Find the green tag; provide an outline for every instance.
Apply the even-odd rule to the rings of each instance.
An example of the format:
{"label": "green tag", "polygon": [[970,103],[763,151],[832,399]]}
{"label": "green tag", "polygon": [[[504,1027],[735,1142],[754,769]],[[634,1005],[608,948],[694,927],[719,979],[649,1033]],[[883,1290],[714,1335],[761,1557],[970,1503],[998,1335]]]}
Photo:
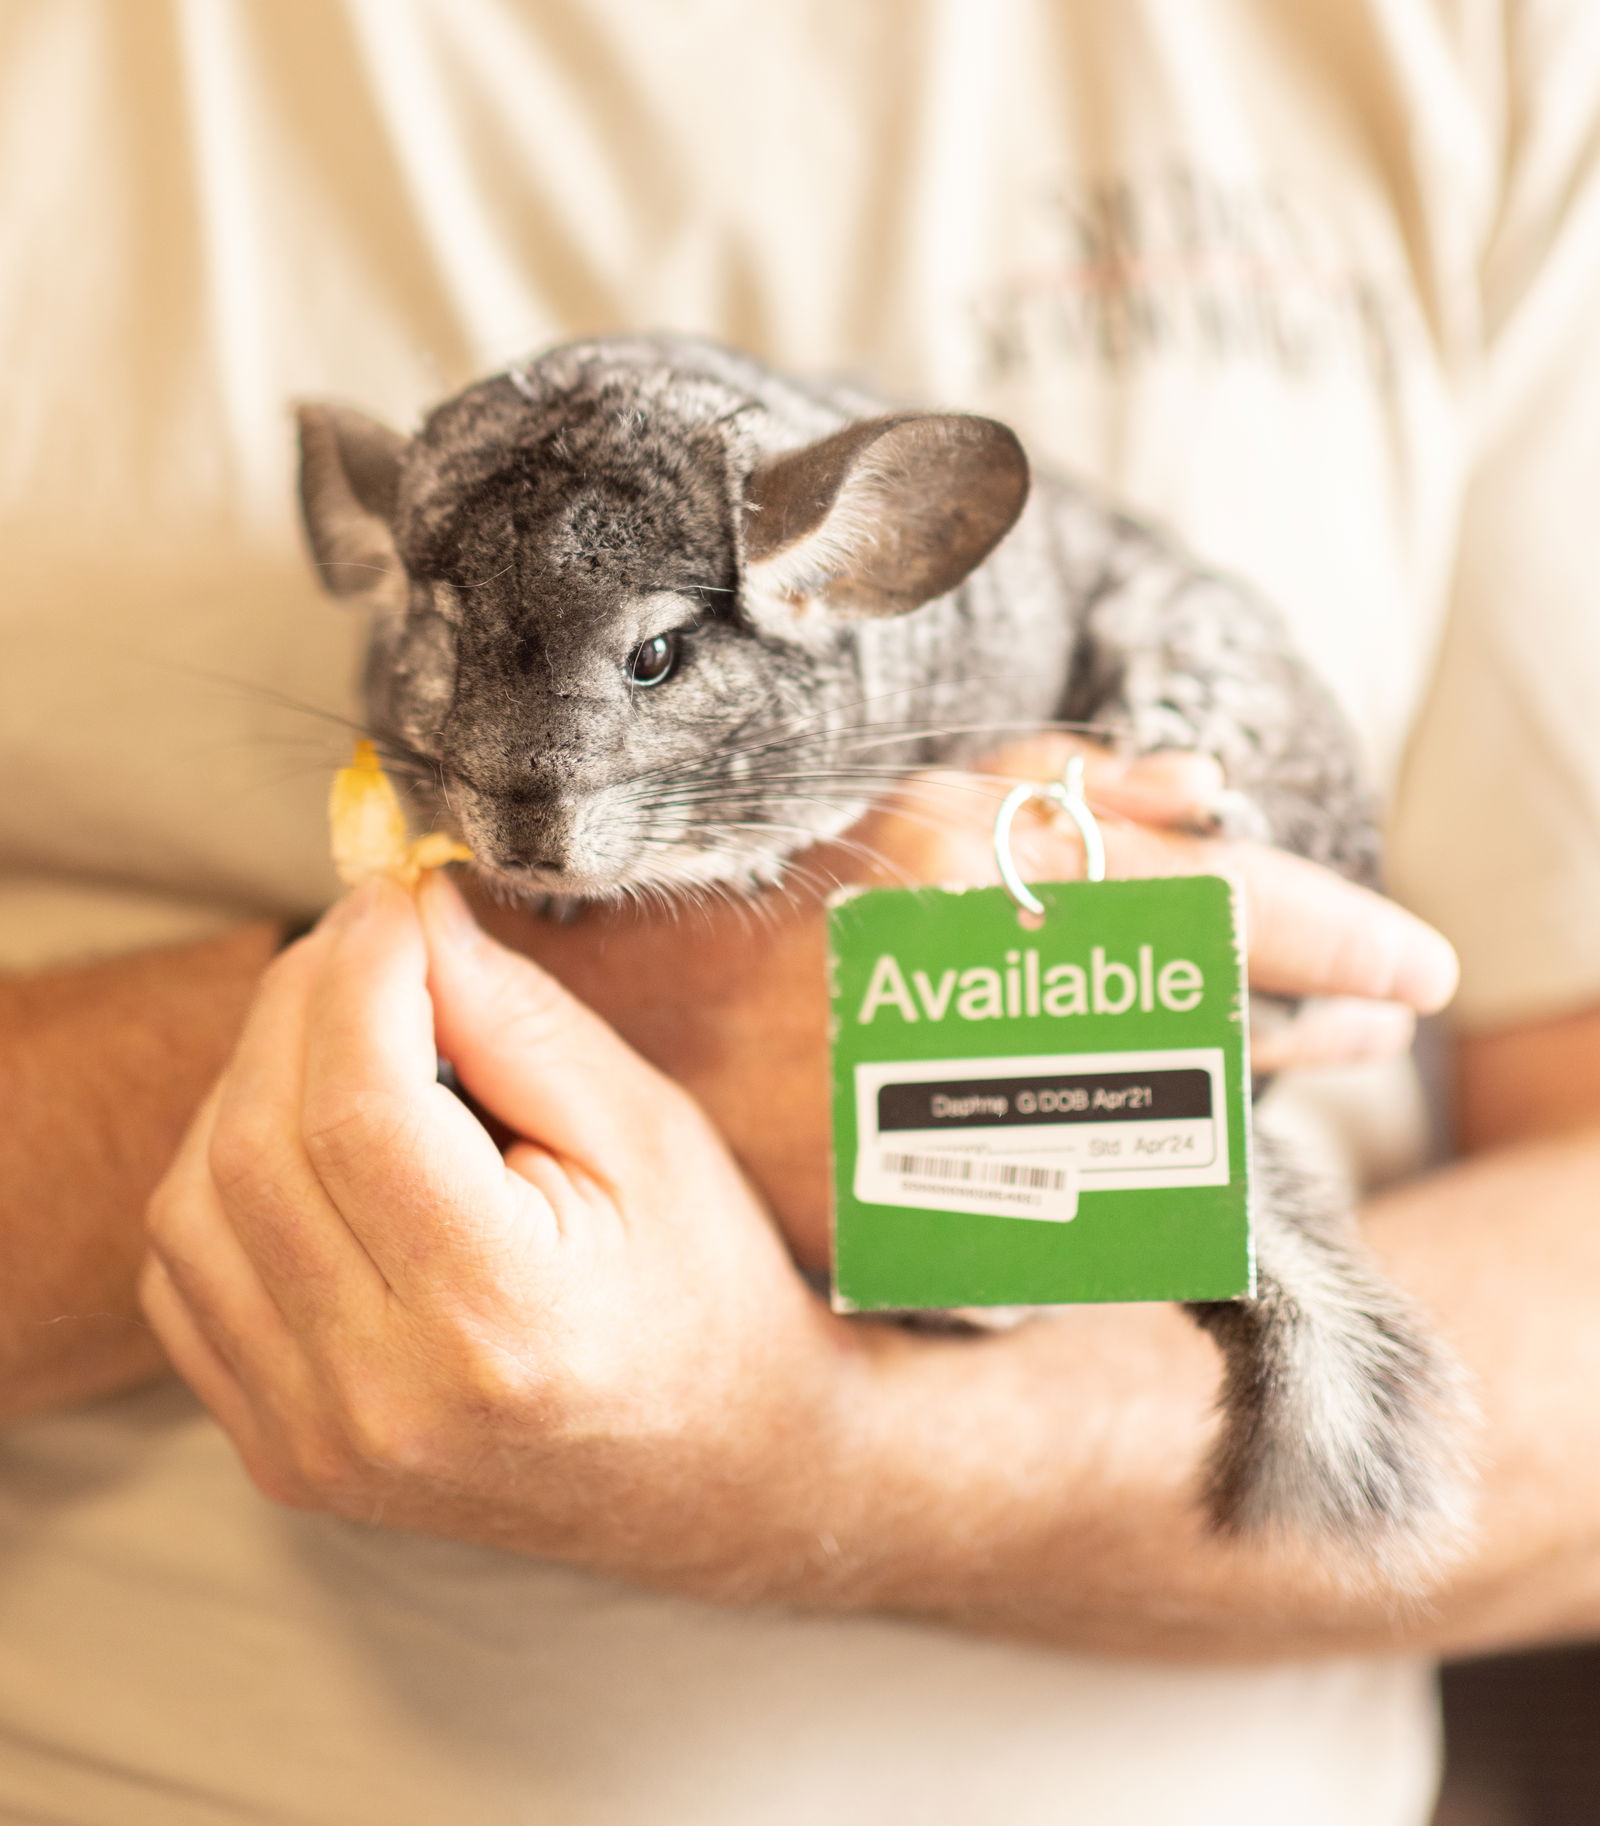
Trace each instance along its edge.
{"label": "green tag", "polygon": [[1249,1140],[1243,959],[1234,889],[1223,877],[1208,876],[1034,885],[1047,913],[1038,930],[1025,929],[1005,889],[854,891],[830,907],[835,1198],[834,1302],[842,1310],[923,1309],[1060,1302],[1226,1299],[1255,1291],[1248,1210]]}

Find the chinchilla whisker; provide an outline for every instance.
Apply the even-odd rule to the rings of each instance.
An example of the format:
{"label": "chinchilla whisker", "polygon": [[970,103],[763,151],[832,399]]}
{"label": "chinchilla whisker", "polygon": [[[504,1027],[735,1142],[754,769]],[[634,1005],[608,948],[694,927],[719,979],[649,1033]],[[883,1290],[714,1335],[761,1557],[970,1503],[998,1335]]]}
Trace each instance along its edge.
{"label": "chinchilla whisker", "polygon": [[790,833],[814,839],[815,835],[808,827],[797,824],[760,820],[727,820],[719,819],[686,825],[683,831],[683,836],[712,837],[724,832],[739,833]]}
{"label": "chinchilla whisker", "polygon": [[[829,845],[851,853],[896,877],[902,886],[914,887],[920,884],[876,847],[844,836],[828,839]],[[688,834],[716,839],[727,833],[740,833],[756,831],[792,831],[804,835],[812,835],[804,827],[753,822],[717,821],[704,825],[690,827]]]}
{"label": "chinchilla whisker", "polygon": [[401,757],[391,757],[379,749],[379,756],[386,774],[392,781],[436,787],[438,783],[435,770]]}
{"label": "chinchilla whisker", "polygon": [[971,780],[925,780],[894,775],[862,778],[852,770],[832,772],[819,770],[812,773],[744,778],[729,784],[712,783],[667,793],[639,793],[617,803],[654,812],[705,806],[758,807],[771,802],[799,802],[816,798],[822,790],[833,788],[832,801],[838,804],[844,796],[869,806],[889,796],[891,789],[900,800],[915,799],[927,803],[948,802],[947,794],[965,794],[988,801],[997,799],[1016,782],[1001,776],[972,775]]}
{"label": "chinchilla whisker", "polygon": [[[1119,732],[1110,725],[1089,721],[1032,718],[951,724],[931,724],[928,718],[867,718],[853,724],[840,720],[842,715],[913,692],[941,688],[927,685],[908,687],[843,704],[812,719],[806,719],[759,743],[719,747],[718,760],[723,762],[757,753],[818,742],[863,740],[879,744],[892,740],[936,740],[954,734],[1074,733],[1109,740]],[[986,681],[974,680],[966,683],[975,686]]]}
{"label": "chinchilla whisker", "polygon": [[[640,905],[659,915],[676,920],[692,909],[709,921],[716,906],[725,905],[736,912],[747,931],[752,918],[772,919],[772,912],[747,892],[742,893],[736,885],[722,880],[705,881],[672,866],[670,857],[664,865],[622,882],[610,897]],[[670,840],[656,840],[667,846]]]}
{"label": "chinchilla whisker", "polygon": [[877,790],[907,776],[905,769],[889,764],[867,764],[860,766],[853,765],[780,768],[760,768],[723,773],[708,773],[699,779],[655,780],[644,783],[644,789],[636,796],[649,797],[651,788],[682,791],[727,789],[732,790],[800,780],[808,781],[843,778],[867,781]]}
{"label": "chinchilla whisker", "polygon": [[658,906],[664,905],[670,897],[675,897],[681,902],[680,919],[683,912],[706,921],[709,917],[707,899],[700,884],[692,881],[674,881],[672,889],[672,896],[668,895],[666,885],[660,881],[651,884]]}
{"label": "chinchilla whisker", "polygon": [[780,793],[761,793],[742,795],[722,795],[650,803],[640,808],[651,818],[748,816],[752,822],[774,823],[786,814],[791,817],[803,808],[814,807],[830,815],[854,822],[870,809],[870,802],[854,794],[831,793],[790,789]]}
{"label": "chinchilla whisker", "polygon": [[[731,809],[762,809],[771,804],[820,803],[840,810],[855,809],[855,803],[865,799],[869,807],[887,797],[882,782],[858,782],[848,775],[831,776],[819,774],[800,785],[771,788],[765,779],[731,788],[708,787],[702,791],[653,796],[642,795],[625,803],[638,805],[653,813],[715,806]],[[1013,776],[974,774],[967,779],[931,779],[909,776],[894,786],[897,815],[910,816],[909,801],[933,810],[948,803],[947,794],[965,794],[993,804],[1018,783]],[[1127,823],[1127,817],[1113,808],[1096,807],[1096,815],[1104,822]],[[831,794],[821,789],[831,785],[837,789]],[[932,826],[938,820],[925,819]]]}
{"label": "chinchilla whisker", "polygon": [[[699,777],[653,778],[639,781],[632,792],[619,796],[619,803],[652,802],[659,798],[685,794],[748,791],[790,782],[855,781],[876,794],[910,776],[901,768],[871,763],[864,765],[773,767],[728,773],[708,772]],[[970,777],[983,778],[975,773]]]}
{"label": "chinchilla whisker", "polygon": [[862,815],[863,808],[857,799],[818,793],[791,792],[780,795],[754,795],[741,798],[733,796],[648,808],[661,814],[763,813],[812,805],[829,813],[853,819]]}
{"label": "chinchilla whisker", "polygon": [[[931,679],[919,685],[907,685],[844,701],[796,721],[752,747],[763,747],[803,737],[809,729],[825,736],[846,729],[894,729],[901,726],[910,727],[931,721],[927,716],[861,716],[851,723],[851,714],[902,698],[913,698],[927,692],[953,692],[951,679]],[[1117,730],[1106,723],[1037,717],[972,726],[975,730],[1056,729],[1113,737]],[[993,685],[1017,685],[1017,674],[976,674],[961,681],[961,693],[965,698]]]}
{"label": "chinchilla whisker", "polygon": [[458,583],[451,586],[459,590],[470,590],[481,589],[505,575],[514,568],[516,560],[513,556],[501,569],[487,577],[468,583]]}
{"label": "chinchilla whisker", "polygon": [[825,900],[834,890],[851,884],[837,872],[823,869],[813,861],[789,864],[779,885],[780,891],[789,891],[790,880],[795,880],[817,901]]}
{"label": "chinchilla whisker", "polygon": [[[430,774],[438,767],[438,761],[405,743],[390,732],[379,732],[363,721],[326,706],[314,704],[256,681],[205,668],[174,664],[170,669],[228,689],[241,696],[338,729],[352,737],[371,741],[390,775],[410,769],[419,777]],[[296,738],[270,735],[253,738],[257,741],[292,740]],[[310,743],[312,737],[301,738]]]}
{"label": "chinchilla whisker", "polygon": [[[791,898],[795,882],[803,883],[820,896],[830,888],[841,885],[843,878],[833,874],[823,875],[813,862],[802,862],[798,856],[812,854],[807,850],[783,859],[781,876],[776,880],[742,885],[724,880],[683,879],[671,866],[652,870],[648,876],[635,877],[635,886],[646,879],[660,892],[659,883],[670,882],[674,896],[695,892],[739,910],[742,916],[770,923],[778,917],[772,902],[778,898]],[[643,832],[638,841],[665,849],[677,848],[683,836],[699,836],[738,843],[752,855],[760,852],[750,841],[747,835],[765,830],[792,829],[805,838],[815,835],[804,827],[784,827],[755,823],[720,822],[692,827],[676,839]],[[895,865],[868,845],[835,840],[873,865],[899,877],[906,886],[917,885],[901,875]]]}
{"label": "chinchilla whisker", "polygon": [[[903,806],[896,810],[896,817],[939,835],[947,834],[949,829],[948,821],[926,811]],[[842,812],[852,811],[856,808],[824,798],[817,797],[802,800],[821,807]],[[832,837],[820,832],[812,832],[812,841],[817,844],[844,843],[848,840],[842,835]]]}
{"label": "chinchilla whisker", "polygon": [[[709,779],[699,785],[679,789],[706,793],[758,790],[795,783],[815,784],[822,783],[857,784],[876,795],[902,784],[926,791],[969,791],[986,797],[1017,784],[1014,777],[965,768],[940,769],[940,779],[919,778],[898,767],[870,765],[757,772],[735,775],[725,780]],[[636,796],[639,802],[657,803],[656,796],[644,792]]]}
{"label": "chinchilla whisker", "polygon": [[288,749],[296,748],[323,758],[340,752],[329,745],[329,738],[326,733],[294,734],[282,732],[239,735],[215,746]]}
{"label": "chinchilla whisker", "polygon": [[[772,745],[773,758],[789,765],[785,771],[775,771],[761,765],[739,766],[756,758],[755,753],[720,752],[714,758],[674,769],[662,769],[618,783],[620,787],[637,786],[643,796],[669,788],[704,789],[752,785],[794,777],[790,770],[837,778],[848,777],[868,783],[868,790],[876,794],[893,783],[906,780],[919,770],[916,763],[883,763],[852,760],[854,754],[904,741],[937,739],[942,735],[995,732],[1009,726],[973,724],[940,729],[927,725],[908,726],[904,732],[865,732],[841,739],[837,732],[818,733],[815,742],[835,742],[839,752],[835,762],[822,761],[816,769],[805,768],[805,741]],[[977,768],[953,766],[946,762],[937,765],[944,778],[938,784],[946,791],[955,785],[954,775],[963,777],[977,789],[986,784],[1009,787],[1016,778]]]}
{"label": "chinchilla whisker", "polygon": [[[772,802],[794,802],[810,797],[832,784],[824,781],[793,788],[773,788],[761,782],[745,787],[639,796],[626,804],[652,812],[671,809],[725,806],[759,807]],[[873,789],[839,783],[832,797],[856,799],[876,797]]]}
{"label": "chinchilla whisker", "polygon": [[840,836],[829,840],[827,847],[855,856],[873,868],[887,874],[902,888],[913,889],[925,885],[875,846],[846,836]]}
{"label": "chinchilla whisker", "polygon": [[833,840],[833,846],[844,850],[889,875],[900,887],[913,890],[926,885],[920,882],[901,866],[887,857],[874,846],[843,837]]}
{"label": "chinchilla whisker", "polygon": [[861,735],[851,738],[848,746],[853,749],[888,745],[900,741],[947,739],[952,736],[1061,733],[1090,734],[1107,739],[1113,738],[1117,732],[1107,727],[1053,720],[1028,719],[1009,722],[987,720],[980,722],[912,726],[884,731],[881,726],[864,726]]}
{"label": "chinchilla whisker", "polygon": [[261,774],[239,785],[237,790],[219,795],[216,802],[220,805],[235,805],[253,798],[263,792],[270,791],[319,774],[325,774],[325,769],[310,763],[306,763],[274,772]]}
{"label": "chinchilla whisker", "polygon": [[[719,730],[716,762],[723,764],[776,750],[788,750],[796,746],[836,739],[842,735],[848,735],[851,729],[868,726],[841,723],[835,714],[802,721],[785,728],[780,735],[749,744],[730,743],[728,736],[738,731]],[[660,770],[657,777],[664,777],[705,766],[705,759],[697,759],[679,766]],[[744,722],[758,721],[760,710],[758,706]],[[716,719],[706,719],[709,727],[716,728]]]}
{"label": "chinchilla whisker", "polygon": [[190,677],[212,685],[223,686],[241,696],[339,726],[359,736],[370,736],[370,731],[365,723],[329,707],[313,704],[255,680],[228,673],[175,661],[162,661],[161,669]]}
{"label": "chinchilla whisker", "polygon": [[383,576],[393,575],[392,567],[378,563],[349,560],[326,561],[314,559],[311,561],[315,570],[327,572],[342,572],[352,569],[361,569],[368,570]]}
{"label": "chinchilla whisker", "polygon": [[[746,821],[752,828],[776,830],[796,830],[808,836],[813,846],[838,845],[846,847],[859,841],[842,833],[833,835],[804,826],[784,825],[759,819]],[[896,811],[897,819],[925,830],[937,836],[947,835],[950,829],[948,820],[924,810],[909,806],[899,806]],[[812,799],[806,802],[842,812],[853,811],[853,807],[836,805],[833,801]],[[707,822],[720,825],[727,820],[711,820]]]}

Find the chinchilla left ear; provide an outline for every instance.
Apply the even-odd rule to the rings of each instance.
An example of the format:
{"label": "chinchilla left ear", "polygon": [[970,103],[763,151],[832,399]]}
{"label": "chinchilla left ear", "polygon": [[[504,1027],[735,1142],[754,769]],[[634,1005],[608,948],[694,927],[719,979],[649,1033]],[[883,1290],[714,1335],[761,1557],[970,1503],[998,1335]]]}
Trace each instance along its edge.
{"label": "chinchilla left ear", "polygon": [[300,501],[307,536],[325,588],[337,597],[363,593],[402,569],[392,530],[396,506],[400,460],[409,439],[351,406],[304,402],[296,407],[300,455]]}
{"label": "chinchilla left ear", "polygon": [[973,415],[909,413],[862,421],[810,446],[770,459],[753,473],[746,489],[744,535],[747,581],[754,594],[810,599],[845,617],[876,617],[902,614],[952,590],[989,555],[1019,517],[1029,489],[1028,461],[1014,432],[997,421]]}

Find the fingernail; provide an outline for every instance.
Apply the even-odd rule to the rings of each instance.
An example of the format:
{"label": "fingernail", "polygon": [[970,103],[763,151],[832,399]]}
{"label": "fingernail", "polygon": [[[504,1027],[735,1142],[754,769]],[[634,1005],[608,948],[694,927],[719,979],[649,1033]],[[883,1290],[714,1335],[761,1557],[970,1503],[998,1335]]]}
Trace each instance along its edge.
{"label": "fingernail", "polygon": [[1410,1047],[1415,1031],[1415,1014],[1409,1007],[1342,996],[1307,1000],[1293,1017],[1276,1024],[1256,1022],[1257,1008],[1252,1008],[1252,1066],[1263,1071],[1356,1063],[1395,1056]]}
{"label": "fingernail", "polygon": [[1186,822],[1203,826],[1209,822],[1209,808],[1223,793],[1223,773],[1218,763],[1208,756],[1166,750],[1128,757],[1108,757],[1107,764],[1090,770],[1091,790],[1128,815],[1163,824]]}
{"label": "fingernail", "polygon": [[459,891],[442,872],[435,872],[424,883],[422,893],[425,920],[431,933],[454,951],[469,956],[479,951],[484,936]]}
{"label": "fingernail", "polygon": [[375,900],[376,882],[369,881],[347,893],[324,914],[319,922],[319,929],[331,934],[336,934],[359,922],[370,912]]}
{"label": "fingernail", "polygon": [[1152,753],[1142,758],[1138,765],[1137,777],[1163,792],[1187,799],[1197,807],[1208,807],[1226,792],[1226,777],[1221,764],[1211,755],[1166,750]]}
{"label": "fingernail", "polygon": [[1437,1013],[1451,1001],[1459,985],[1460,967],[1456,952],[1445,937],[1423,925],[1398,973],[1397,996],[1425,1014]]}
{"label": "fingernail", "polygon": [[1083,755],[1086,774],[1098,782],[1110,784],[1122,780],[1137,763],[1137,757],[1116,749],[1105,748],[1073,751]]}

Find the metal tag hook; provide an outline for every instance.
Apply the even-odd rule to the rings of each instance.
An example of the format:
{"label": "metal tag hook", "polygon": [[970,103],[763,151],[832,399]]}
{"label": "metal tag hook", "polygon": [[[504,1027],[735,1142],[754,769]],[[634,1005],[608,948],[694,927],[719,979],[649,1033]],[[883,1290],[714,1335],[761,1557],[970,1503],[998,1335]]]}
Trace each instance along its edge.
{"label": "metal tag hook", "polygon": [[1099,825],[1083,793],[1084,765],[1082,755],[1073,755],[1066,764],[1061,782],[1021,783],[1009,792],[997,811],[993,838],[995,859],[1005,888],[1020,909],[1038,917],[1047,910],[1018,873],[1011,852],[1011,835],[1015,817],[1022,806],[1036,799],[1051,805],[1057,813],[1065,813],[1077,828],[1085,849],[1085,878],[1092,882],[1104,881],[1106,863],[1104,843]]}

